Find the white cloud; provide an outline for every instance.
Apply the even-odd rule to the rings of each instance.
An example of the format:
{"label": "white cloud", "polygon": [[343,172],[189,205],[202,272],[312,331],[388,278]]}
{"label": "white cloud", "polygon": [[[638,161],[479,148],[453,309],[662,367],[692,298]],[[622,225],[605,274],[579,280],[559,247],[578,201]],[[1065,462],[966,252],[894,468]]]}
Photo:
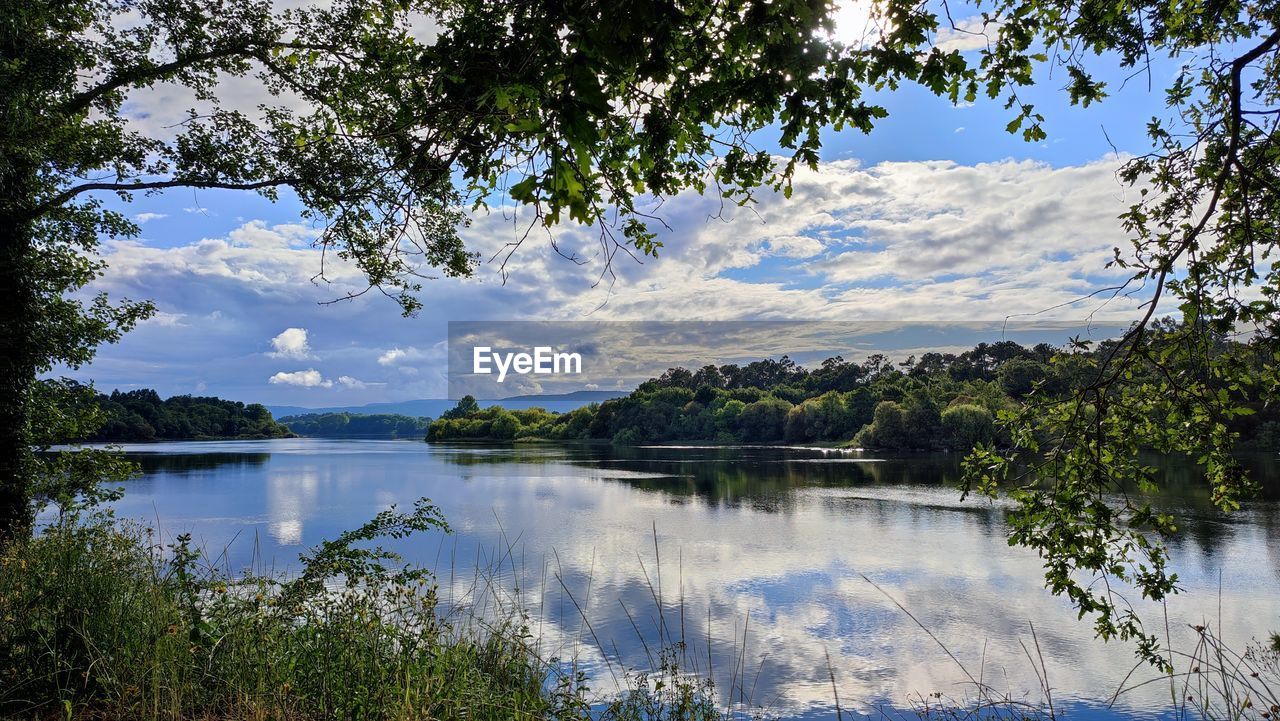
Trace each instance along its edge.
{"label": "white cloud", "polygon": [[359,390],[368,388],[370,384],[353,377],[344,375],[337,379],[339,384],[345,388]]}
{"label": "white cloud", "polygon": [[271,340],[274,351],[267,354],[272,358],[306,359],[311,358],[307,328],[290,327],[280,333]]}
{"label": "white cloud", "polygon": [[264,222],[259,220],[253,220],[230,232],[229,237],[232,244],[239,247],[267,249],[285,247],[301,248],[309,246],[312,240],[319,236],[319,230],[300,224],[278,224],[268,228]]}
{"label": "white cloud", "polygon": [[382,366],[402,366],[406,364],[418,364],[442,361],[445,357],[444,348],[440,346],[425,350],[411,346],[407,347],[394,347],[380,354],[377,359],[377,363]]}
{"label": "white cloud", "polygon": [[163,311],[156,311],[152,316],[142,322],[145,324],[167,327],[172,327],[185,326],[186,315],[181,313],[175,313]]}
{"label": "white cloud", "polygon": [[[797,173],[792,199],[761,191],[754,205],[725,220],[718,200],[686,194],[667,200],[657,212],[672,226],[658,258],[637,264],[620,255],[613,261],[618,279],[587,288],[602,273],[598,237],[572,228],[560,234],[561,249],[578,249],[587,263],[583,268],[532,248],[516,257],[505,289],[530,302],[509,318],[638,320],[811,319],[996,319],[1013,314],[1038,312],[1079,298],[1122,277],[1122,271],[1105,269],[1113,247],[1127,245],[1117,217],[1135,198],[1114,176],[1123,159],[1110,156],[1080,165],[1056,168],[1040,162],[1007,160],[966,166],[949,161],[887,162],[865,167],[854,161],[836,161]],[[1057,309],[1048,317],[1075,320],[1101,309],[1103,318],[1129,317],[1135,305],[1124,299],[1104,305],[1103,298]],[[512,233],[510,218],[479,218],[472,230],[479,242],[504,242]]]}
{"label": "white cloud", "polygon": [[[1086,276],[1115,275],[1103,269],[1113,247],[1124,244],[1117,217],[1130,202],[1115,175],[1118,159],[1112,158],[1062,169],[1031,161],[1005,161],[966,166],[947,161],[924,163],[883,163],[866,171],[854,170],[861,187],[847,198],[837,217],[848,233],[837,250],[809,266],[828,283],[862,285],[876,279],[891,279],[896,290],[909,290],[927,282],[979,281],[990,290],[1010,282],[1027,292],[1026,299],[1036,304],[1046,287],[1064,290],[1067,285],[1082,287]],[[1004,309],[1024,313],[1032,308]],[[1034,311],[1054,305],[1046,302]]]}
{"label": "white cloud", "polygon": [[999,26],[998,22],[985,25],[982,16],[972,16],[956,21],[954,28],[945,26],[940,28],[935,39],[935,48],[946,51],[957,50],[962,52],[983,49],[996,38]]}
{"label": "white cloud", "polygon": [[388,366],[396,364],[407,355],[406,351],[399,348],[393,348],[380,355],[377,362],[381,365]]}
{"label": "white cloud", "polygon": [[[128,241],[107,241],[107,274],[95,287],[119,296],[154,299],[171,317],[143,325],[118,345],[105,348],[87,375],[185,392],[194,378],[206,378],[212,391],[286,404],[304,388],[329,383],[364,401],[444,396],[445,352],[440,346],[448,320],[956,320],[995,319],[1052,308],[1114,282],[1120,272],[1104,268],[1114,246],[1127,247],[1117,217],[1134,198],[1114,177],[1122,158],[1110,157],[1066,168],[1014,159],[968,166],[946,161],[862,164],[839,160],[797,173],[791,200],[763,190],[750,208],[722,208],[718,198],[684,194],[668,199],[656,211],[673,229],[660,232],[661,254],[638,263],[620,253],[614,259],[615,280],[606,275],[598,231],[570,226],[556,232],[559,248],[583,261],[582,266],[558,256],[542,238],[532,238],[511,260],[507,282],[498,282],[497,263],[482,265],[474,279],[443,279],[424,283],[425,311],[416,318],[403,319],[394,303],[372,292],[349,303],[320,304],[366,288],[359,270],[332,256],[325,262],[326,282],[311,281],[322,266],[311,227],[252,220],[224,235],[164,248]],[[275,375],[275,358],[311,358],[310,337],[322,335],[345,345],[327,346],[323,357],[364,388],[316,374],[309,386],[299,370],[267,387],[251,379]],[[462,232],[484,257],[520,234],[507,208],[497,208]],[[1133,317],[1134,302],[1095,299],[1039,317],[1077,321],[1100,309],[1099,321]],[[282,327],[298,332],[276,344],[263,353],[262,338],[280,338]]]}
{"label": "white cloud", "polygon": [[[126,91],[121,113],[130,129],[161,140],[172,142],[191,111],[206,117],[215,106],[241,113],[265,127],[266,119],[263,108],[285,108],[303,116],[315,111],[316,105],[299,94],[286,90],[275,95],[259,76],[260,67],[251,67],[251,71],[244,75],[219,74],[207,95],[217,99],[216,103],[198,95],[189,85],[177,82],[159,82]],[[417,41],[425,45],[435,44],[440,35],[442,26],[438,15],[415,11],[407,13],[409,33]],[[315,5],[317,0],[275,0],[276,9]],[[127,13],[133,20],[141,22],[144,18],[136,13]],[[320,4],[330,4],[325,0],[321,0]]]}
{"label": "white cloud", "polygon": [[954,132],[958,134],[964,132],[966,128],[964,126],[960,126],[960,127],[955,128]]}
{"label": "white cloud", "polygon": [[825,248],[823,242],[817,238],[801,235],[781,236],[768,239],[761,244],[762,249],[766,250],[771,254],[789,258],[808,258],[821,254]]}
{"label": "white cloud", "polygon": [[134,216],[135,222],[140,225],[144,224],[152,220],[162,219],[168,216],[166,214],[150,212],[142,212]]}
{"label": "white cloud", "polygon": [[328,388],[333,386],[332,381],[325,379],[320,372],[314,369],[301,370],[303,371],[286,372],[282,371],[276,373],[269,378],[268,383],[275,384],[290,385],[311,388],[317,387]]}
{"label": "white cloud", "polygon": [[[1109,276],[1104,267],[1112,247],[1126,242],[1116,218],[1131,200],[1114,176],[1121,159],[1112,157],[1063,169],[1029,161],[1004,161],[967,166],[947,161],[883,163],[865,168],[853,161],[835,161],[797,174],[792,200],[762,191],[755,206],[726,221],[708,219],[721,211],[717,199],[684,194],[668,200],[659,211],[674,231],[663,235],[660,256],[639,264],[620,254],[613,259],[617,278],[594,285],[604,267],[598,234],[571,226],[558,232],[560,248],[586,262],[579,266],[532,239],[512,260],[506,284],[494,283],[497,264],[480,267],[476,280],[434,280],[423,289],[434,319],[635,319],[850,318],[988,318],[1039,311],[1095,290]],[[359,271],[335,258],[326,263],[327,284],[310,281],[320,268],[320,252],[305,245],[313,232],[302,225],[250,221],[227,236],[167,249],[126,242],[108,243],[110,271],[105,284],[133,296],[174,288],[163,305],[197,318],[212,309],[189,307],[188,288],[218,285],[263,307],[302,313],[309,323],[341,323],[333,337],[369,336],[386,327],[375,362],[382,367],[435,361],[444,356],[385,341],[405,336],[393,319],[394,306],[372,296],[354,303],[318,308],[313,304],[364,289]],[[463,232],[482,253],[509,241],[515,232],[510,216],[494,211]],[[786,268],[782,275],[751,276],[769,258]],[[1127,306],[1112,304],[1107,312],[1126,312]]]}
{"label": "white cloud", "polygon": [[353,265],[331,256],[324,263],[324,284],[312,280],[322,268],[320,252],[309,246],[313,231],[298,224],[282,224],[269,226],[259,219],[244,224],[223,238],[207,238],[174,247],[152,247],[134,241],[118,240],[104,243],[109,270],[103,285],[127,289],[136,296],[140,292],[150,298],[158,284],[167,280],[184,287],[174,289],[180,298],[190,293],[190,283],[197,283],[207,289],[210,283],[231,283],[263,303],[278,306],[283,302],[304,299],[311,301],[331,299],[364,289],[363,277]]}

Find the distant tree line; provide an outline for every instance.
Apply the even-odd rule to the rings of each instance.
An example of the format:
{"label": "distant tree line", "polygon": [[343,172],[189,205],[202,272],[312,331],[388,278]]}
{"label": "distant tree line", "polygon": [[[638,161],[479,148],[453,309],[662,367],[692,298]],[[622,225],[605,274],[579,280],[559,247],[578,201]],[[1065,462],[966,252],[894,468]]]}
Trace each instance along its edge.
{"label": "distant tree line", "polygon": [[141,389],[126,392],[114,391],[109,395],[98,394],[97,401],[105,422],[93,435],[78,440],[121,442],[133,442],[165,440],[238,439],[257,439],[287,437],[292,435],[287,427],[275,421],[267,407],[256,403],[251,404],[211,397],[183,395],[162,399],[155,390]]}
{"label": "distant tree line", "polygon": [[[1000,445],[1009,442],[997,421],[1001,413],[1040,398],[1057,397],[1091,380],[1085,356],[1111,352],[1110,343],[1084,344],[1063,350],[1044,343],[1029,348],[1012,341],[980,344],[959,354],[931,352],[895,364],[885,355],[874,355],[859,364],[834,356],[814,368],[802,367],[786,356],[740,365],[707,366],[693,371],[677,367],[641,385],[628,396],[558,414],[539,409],[511,410],[495,407],[480,409],[471,397],[430,425],[426,440],[600,439],[624,445],[679,441],[701,441],[722,443],[839,442],[875,449],[966,450],[979,443]],[[1234,423],[1246,446],[1280,447],[1280,411],[1259,407],[1255,413]]]}
{"label": "distant tree line", "polygon": [[421,439],[428,429],[430,418],[413,417],[397,414],[355,414],[342,412],[292,415],[284,417],[278,421],[295,434],[307,437],[340,438],[402,439]]}

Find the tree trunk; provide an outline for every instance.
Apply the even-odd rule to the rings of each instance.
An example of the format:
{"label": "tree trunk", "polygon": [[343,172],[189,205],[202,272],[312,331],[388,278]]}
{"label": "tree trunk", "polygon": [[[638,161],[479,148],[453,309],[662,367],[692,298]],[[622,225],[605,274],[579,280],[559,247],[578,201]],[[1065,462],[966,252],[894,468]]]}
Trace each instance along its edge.
{"label": "tree trunk", "polygon": [[[39,72],[6,72],[5,82],[0,85],[0,543],[30,533],[32,481],[28,422],[30,395],[37,371],[37,281],[31,270],[35,258],[32,210],[38,179],[38,154],[34,135],[40,119],[40,89],[45,80]],[[46,21],[44,11],[6,7],[0,22],[0,61],[8,68],[35,68],[41,65],[31,62],[45,34],[38,23]]]}
{"label": "tree trunk", "polygon": [[31,453],[27,423],[31,385],[35,379],[33,332],[36,324],[34,279],[31,273],[31,222],[23,217],[21,195],[16,189],[27,187],[12,167],[0,172],[0,197],[0,215],[0,542],[29,534],[31,480],[28,460]]}

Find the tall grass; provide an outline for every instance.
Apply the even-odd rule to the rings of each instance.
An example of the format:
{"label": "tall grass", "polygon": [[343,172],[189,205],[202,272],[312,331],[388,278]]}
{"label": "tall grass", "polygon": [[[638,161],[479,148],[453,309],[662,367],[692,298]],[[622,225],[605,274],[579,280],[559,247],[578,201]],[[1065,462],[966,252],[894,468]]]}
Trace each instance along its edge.
{"label": "tall grass", "polygon": [[1273,634],[1268,641],[1253,640],[1241,650],[1225,642],[1207,622],[1190,628],[1195,634],[1195,641],[1189,649],[1169,649],[1168,657],[1174,672],[1166,676],[1130,684],[1122,684],[1115,694],[1116,699],[1140,687],[1152,684],[1168,685],[1172,706],[1180,718],[1193,718],[1208,721],[1269,721],[1280,717],[1280,636]]}
{"label": "tall grass", "polygon": [[32,539],[10,544],[0,554],[0,714],[7,718],[184,719],[553,719],[571,721],[605,717],[623,720],[693,718],[682,713],[704,689],[684,682],[656,689],[648,683],[606,705],[593,698],[584,676],[540,659],[523,615],[517,613],[481,624],[450,620],[438,611],[438,590],[429,572],[399,564],[397,556],[375,545],[379,539],[444,525],[433,507],[420,503],[412,513],[385,512],[364,526],[323,544],[305,558],[301,572],[287,579],[264,575],[232,576],[192,549],[186,536],[164,548],[141,526],[104,519],[63,519]]}

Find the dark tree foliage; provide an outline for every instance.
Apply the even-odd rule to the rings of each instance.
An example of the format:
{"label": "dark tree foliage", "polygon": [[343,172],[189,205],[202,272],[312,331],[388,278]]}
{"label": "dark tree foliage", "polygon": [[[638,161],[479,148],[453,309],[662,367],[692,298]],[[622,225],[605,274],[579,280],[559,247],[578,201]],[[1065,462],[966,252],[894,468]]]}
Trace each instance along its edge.
{"label": "dark tree foliage", "polygon": [[431,419],[392,414],[363,414],[339,412],[335,413],[303,414],[283,417],[277,422],[296,435],[307,437],[379,439],[408,439],[421,440],[426,433]]}
{"label": "dark tree foliage", "polygon": [[94,432],[75,439],[80,440],[116,442],[140,442],[162,440],[248,439],[290,437],[290,429],[274,420],[266,407],[260,404],[249,404],[212,397],[181,395],[162,400],[157,392],[148,388],[126,392],[114,391],[109,395],[97,395],[97,401],[102,417],[101,426]]}
{"label": "dark tree foliage", "polygon": [[450,419],[457,418],[464,418],[478,411],[480,407],[474,396],[470,395],[465,395],[455,407],[442,414],[442,418]]}

